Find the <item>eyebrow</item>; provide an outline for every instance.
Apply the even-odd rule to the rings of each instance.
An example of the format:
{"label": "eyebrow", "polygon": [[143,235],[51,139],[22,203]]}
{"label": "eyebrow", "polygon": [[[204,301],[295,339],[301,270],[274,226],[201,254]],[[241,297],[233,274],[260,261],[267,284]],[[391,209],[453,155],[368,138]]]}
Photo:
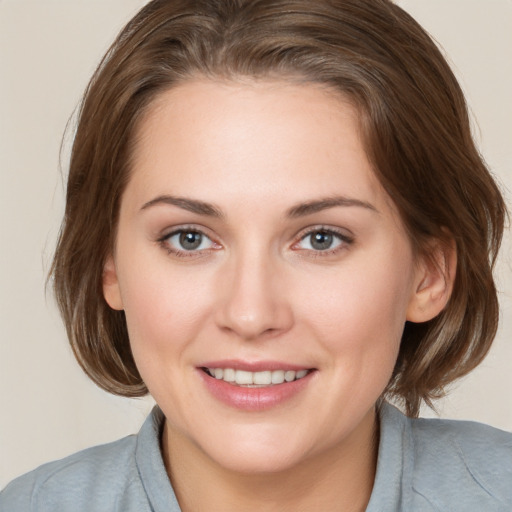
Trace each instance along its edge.
{"label": "eyebrow", "polygon": [[[293,207],[288,210],[286,216],[292,218],[297,218],[313,214],[317,212],[336,207],[359,207],[367,209],[374,212],[379,213],[377,209],[370,203],[360,200],[343,196],[336,196],[301,203]],[[198,200],[168,195],[161,195],[147,202],[142,206],[141,211],[157,205],[172,205],[199,215],[203,215],[220,219],[224,217],[222,210],[213,204]]]}
{"label": "eyebrow", "polygon": [[335,196],[307,202],[295,206],[288,210],[287,215],[288,217],[295,218],[306,216],[320,211],[336,207],[359,207],[367,209],[379,214],[377,209],[370,203],[357,199],[340,196]]}
{"label": "eyebrow", "polygon": [[222,218],[223,214],[220,209],[212,204],[198,200],[167,195],[163,195],[155,198],[144,204],[140,210],[144,210],[154,206],[164,204],[176,206],[180,208],[197,214],[218,218]]}

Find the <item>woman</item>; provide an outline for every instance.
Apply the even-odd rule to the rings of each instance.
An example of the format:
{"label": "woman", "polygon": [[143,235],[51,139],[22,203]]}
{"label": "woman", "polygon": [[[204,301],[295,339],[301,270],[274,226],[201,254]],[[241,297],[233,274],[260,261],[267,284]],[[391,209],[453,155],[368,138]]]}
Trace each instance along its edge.
{"label": "woman", "polygon": [[[496,331],[498,310],[492,269],[501,239],[506,207],[472,140],[463,95],[446,62],[425,32],[399,8],[387,1],[159,1],[150,2],[125,28],[94,75],[83,102],[71,160],[65,218],[53,265],[55,291],[77,359],[89,376],[105,390],[128,397],[151,393],[158,405],[138,435],[42,467],[7,486],[0,501],[5,510],[324,510],[508,510],[512,505],[512,437],[504,432],[471,423],[415,420],[421,401],[431,402],[451,382],[472,370],[486,355]],[[401,401],[409,418],[385,402],[385,397]]]}

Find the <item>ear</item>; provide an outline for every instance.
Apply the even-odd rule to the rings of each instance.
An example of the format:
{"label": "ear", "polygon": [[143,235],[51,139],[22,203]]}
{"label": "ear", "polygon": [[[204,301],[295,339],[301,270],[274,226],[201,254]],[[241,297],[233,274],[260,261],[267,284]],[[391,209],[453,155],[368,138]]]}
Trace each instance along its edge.
{"label": "ear", "polygon": [[111,308],[115,310],[124,310],[123,306],[115,264],[113,256],[111,254],[106,260],[103,270],[102,279],[103,294],[106,301]]}
{"label": "ear", "polygon": [[426,254],[420,256],[418,261],[413,292],[407,311],[407,320],[416,323],[425,322],[432,319],[440,313],[449,301],[453,288],[456,273],[457,261],[457,254],[455,241],[451,239],[448,241],[434,240]]}

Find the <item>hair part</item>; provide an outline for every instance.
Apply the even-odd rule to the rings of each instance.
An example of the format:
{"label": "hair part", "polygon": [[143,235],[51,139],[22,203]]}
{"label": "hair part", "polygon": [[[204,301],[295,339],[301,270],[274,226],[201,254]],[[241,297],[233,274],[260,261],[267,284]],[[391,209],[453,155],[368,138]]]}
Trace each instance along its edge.
{"label": "hair part", "polygon": [[102,296],[102,267],[114,248],[121,197],[128,181],[137,125],[161,92],[197,77],[216,80],[281,79],[322,84],[339,92],[358,109],[365,148],[377,176],[397,208],[417,254],[429,255],[432,239],[445,244],[455,243],[458,263],[452,295],[443,312],[428,323],[406,323],[396,367],[385,394],[402,401],[408,414],[417,416],[422,399],[428,403],[442,395],[445,387],[477,366],[487,354],[496,333],[499,307],[492,272],[501,241],[506,211],[502,196],[473,142],[465,98],[449,66],[431,38],[406,12],[387,0],[155,0],[146,5],[121,32],[92,77],[81,104],[70,164],[65,215],[51,271],[56,296],[77,361],[92,380],[107,391],[124,396],[140,396],[148,393],[131,354],[124,312],[111,310]]}

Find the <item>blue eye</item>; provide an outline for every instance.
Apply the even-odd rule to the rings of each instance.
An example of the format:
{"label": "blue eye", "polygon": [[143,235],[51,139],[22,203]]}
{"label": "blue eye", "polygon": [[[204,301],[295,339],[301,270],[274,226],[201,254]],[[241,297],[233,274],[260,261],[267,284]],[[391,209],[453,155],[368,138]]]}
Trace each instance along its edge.
{"label": "blue eye", "polygon": [[322,252],[335,250],[343,244],[351,243],[353,241],[348,237],[327,229],[317,229],[306,234],[297,244],[299,248],[312,251]]}
{"label": "blue eye", "polygon": [[164,238],[163,240],[172,251],[184,251],[189,252],[205,250],[213,248],[214,242],[204,234],[198,231],[192,230],[180,230],[172,233]]}

